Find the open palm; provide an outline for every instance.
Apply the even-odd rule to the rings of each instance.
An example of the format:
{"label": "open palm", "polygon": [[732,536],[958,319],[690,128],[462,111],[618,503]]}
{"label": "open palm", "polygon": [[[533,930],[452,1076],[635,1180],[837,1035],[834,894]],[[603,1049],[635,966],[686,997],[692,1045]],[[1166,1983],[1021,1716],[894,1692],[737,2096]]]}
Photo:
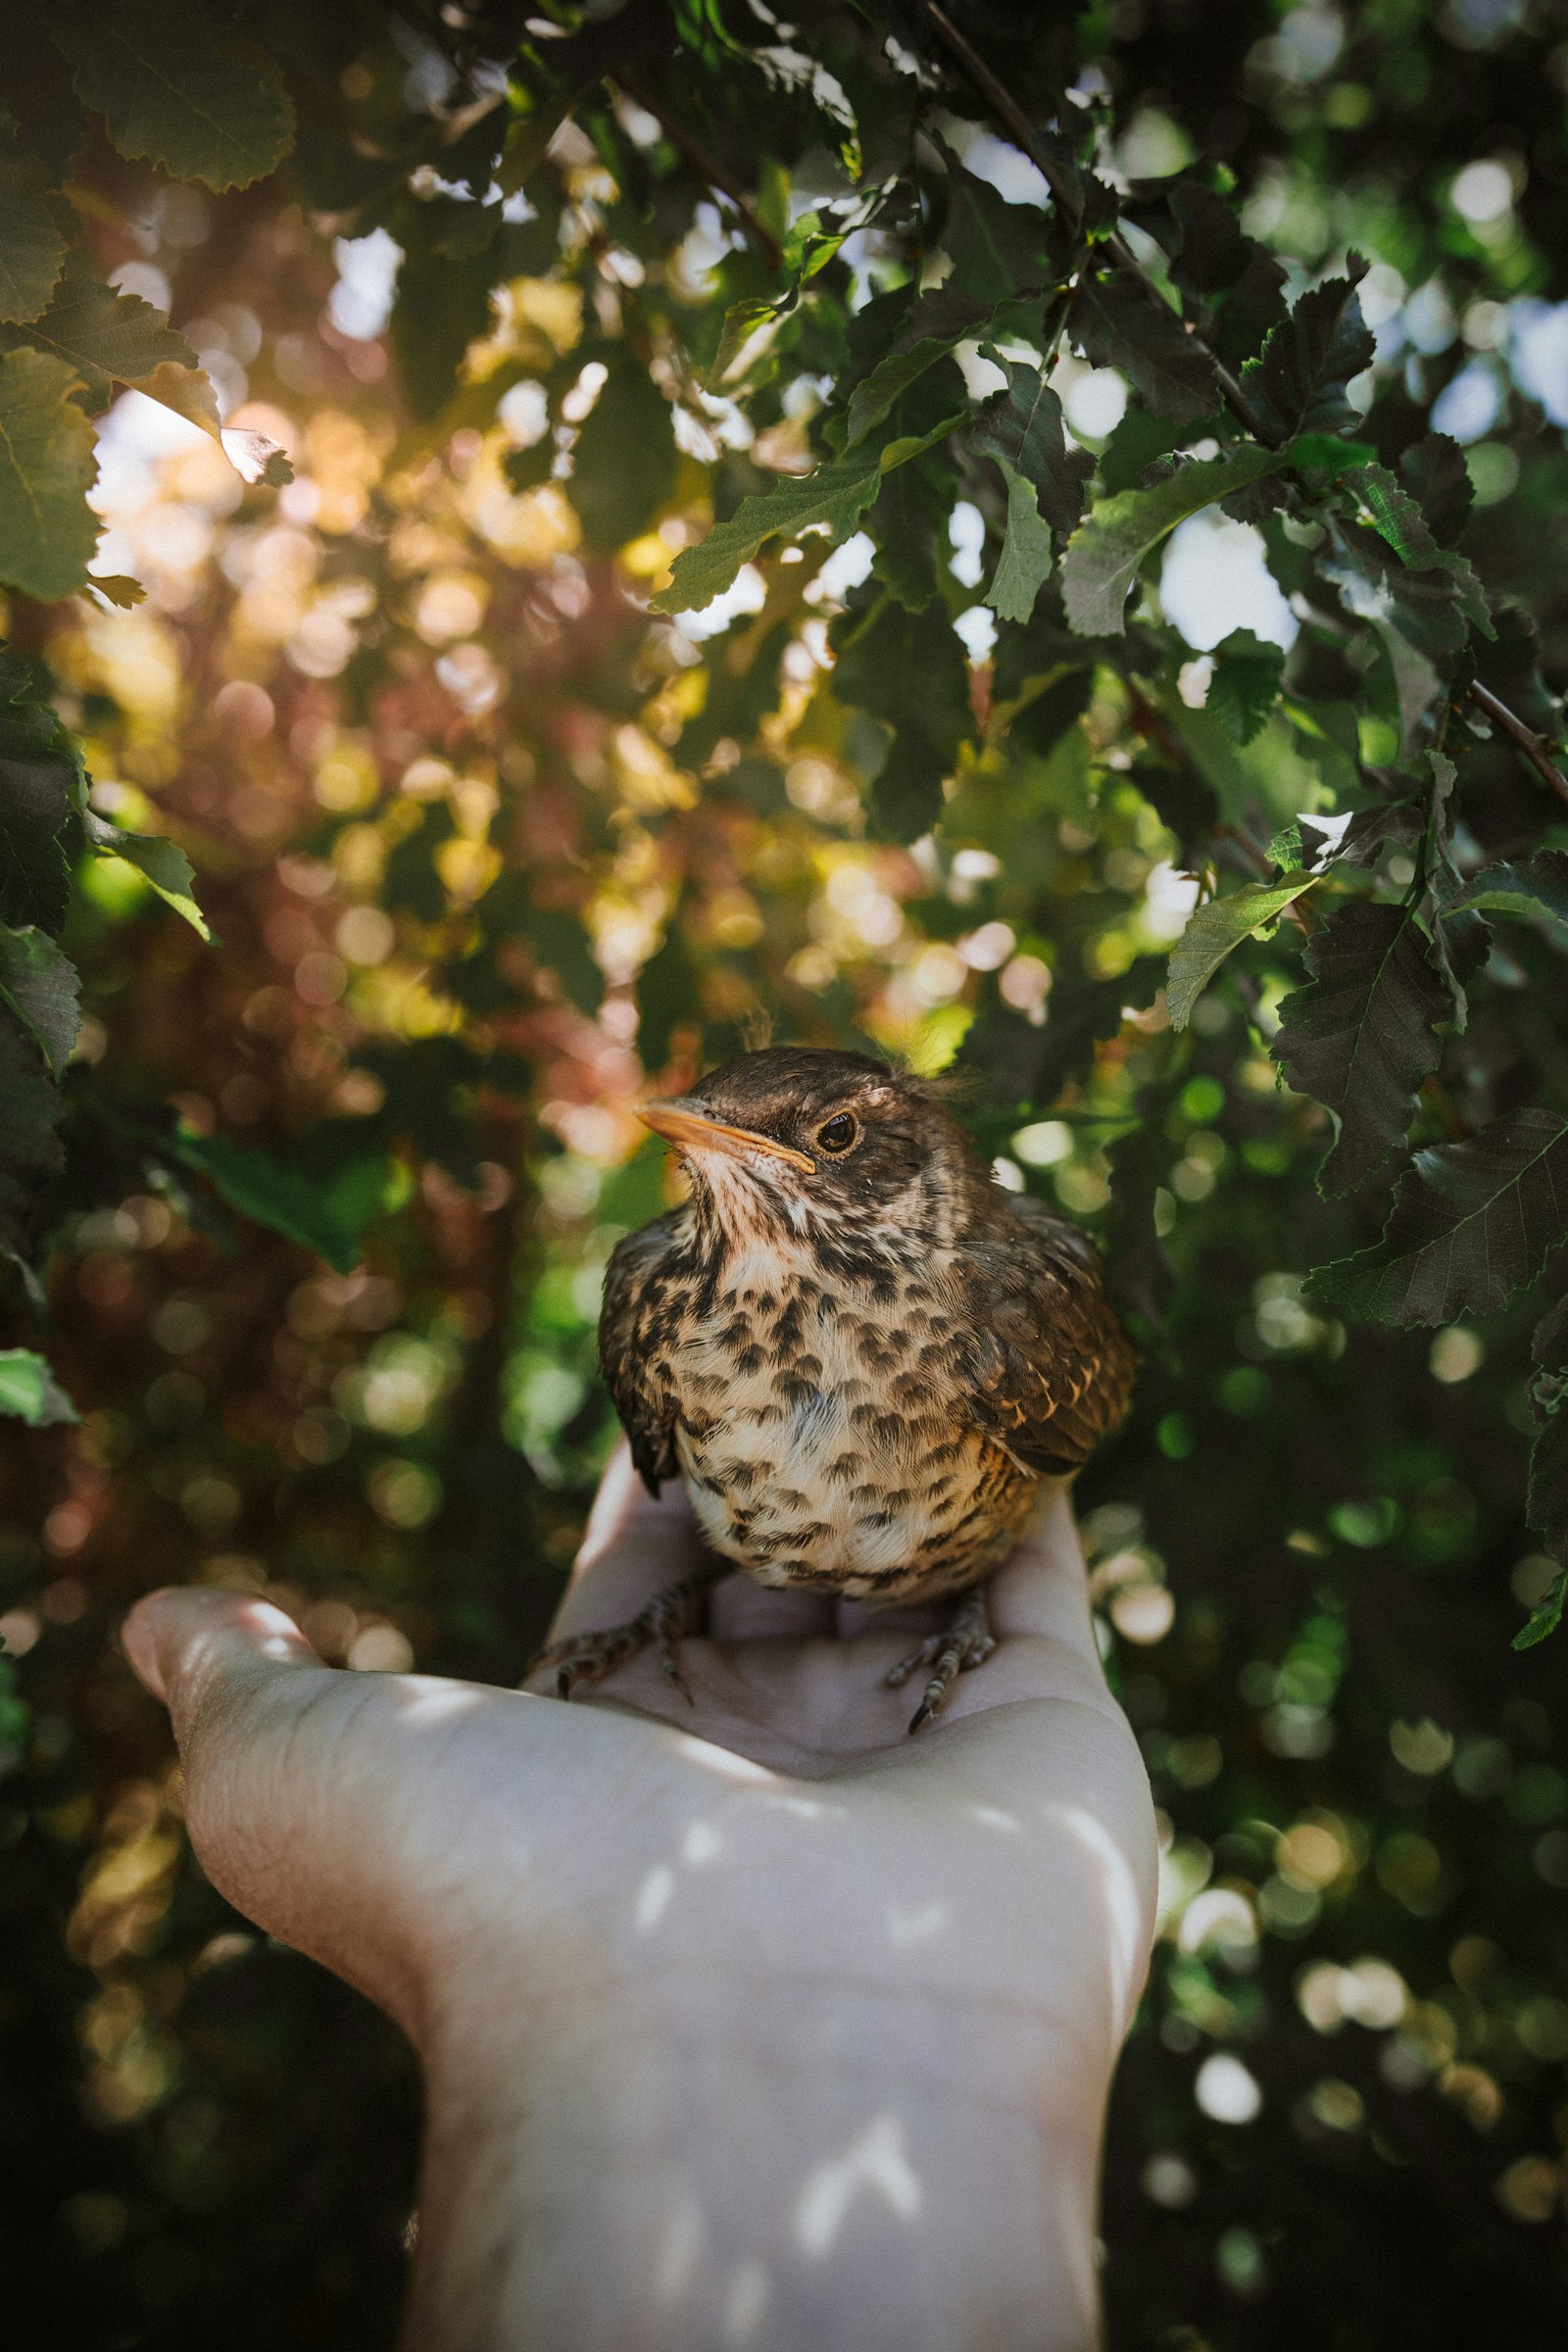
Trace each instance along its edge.
{"label": "open palm", "polygon": [[[1148,1959],[1153,1877],[1153,1815],[1138,1749],[1099,1669],[1070,1510],[1060,1490],[992,1587],[997,1654],[959,1682],[941,1720],[910,1738],[908,1693],[885,1690],[881,1676],[923,1627],[914,1611],[875,1613],[727,1581],[713,1590],[711,1635],[682,1644],[689,1703],[647,1653],[574,1702],[425,1677],[334,1673],[268,1604],[206,1592],[153,1595],[126,1626],[132,1661],[171,1706],[185,1762],[190,1832],[207,1871],[244,1913],[366,1989],[404,2024],[424,2061],[431,2109],[411,2342],[664,2343],[645,2325],[647,2245],[618,2284],[603,2213],[632,2112],[653,2134],[625,2189],[636,2213],[695,2199],[712,2259],[693,2260],[668,2312],[671,2344],[721,2343],[738,2246],[766,2275],[776,2325],[747,2337],[760,2352],[803,2342],[824,2275],[808,2185],[854,2160],[897,2214],[972,2203],[974,2182],[1017,2140],[985,2225],[987,2295],[1018,2295],[1040,2319],[1040,2246],[1060,2241],[1052,2276],[1065,2318],[1052,2333],[972,2334],[976,2284],[940,2249],[908,2273],[907,2346],[1088,2341],[1095,2171],[1105,2090]],[[608,1472],[557,1630],[615,1623],[695,1565],[698,1545],[683,1496],[646,1497],[621,1453]],[[520,2187],[493,2144],[529,2144],[538,2114],[551,2113],[550,2230],[532,2238],[512,2205],[476,2245],[477,2216]],[[853,2230],[829,2232],[832,2260],[878,2260],[876,2196]],[[494,2331],[453,2333],[454,2297],[500,2297]],[[559,2121],[583,2112],[580,2197],[564,2190],[575,2143]],[[496,2235],[514,2226],[520,2253],[498,2284]],[[742,2127],[761,2096],[777,2125],[759,2141]],[[584,2329],[581,2297],[590,2278],[605,2325]]]}

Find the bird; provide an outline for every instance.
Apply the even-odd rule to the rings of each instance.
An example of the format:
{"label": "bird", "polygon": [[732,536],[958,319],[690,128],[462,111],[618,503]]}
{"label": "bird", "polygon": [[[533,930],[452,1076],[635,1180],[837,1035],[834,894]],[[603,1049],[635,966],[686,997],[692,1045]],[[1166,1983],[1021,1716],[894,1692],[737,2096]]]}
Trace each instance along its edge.
{"label": "bird", "polygon": [[623,1625],[567,1637],[541,1650],[534,1667],[554,1668],[559,1696],[603,1679],[652,1642],[667,1678],[689,1700],[678,1642],[700,1628],[706,1591],[735,1569],[765,1586],[888,1606],[956,1601],[951,1627],[919,1642],[885,1678],[893,1688],[927,1670],[911,1733],[938,1715],[959,1672],[978,1668],[994,1650],[984,1586],[1019,1534],[1043,1479],[1072,1475],[1126,1412],[1137,1361],[1086,1234],[1028,1196],[1001,1186],[956,1114],[943,1087],[865,1054],[775,1046],[728,1059],[685,1095],[646,1102],[637,1115],[680,1153],[691,1183],[684,1201],[619,1241],[608,1264],[599,1336],[601,1370],[648,1489],[683,1479],[708,1558]]}

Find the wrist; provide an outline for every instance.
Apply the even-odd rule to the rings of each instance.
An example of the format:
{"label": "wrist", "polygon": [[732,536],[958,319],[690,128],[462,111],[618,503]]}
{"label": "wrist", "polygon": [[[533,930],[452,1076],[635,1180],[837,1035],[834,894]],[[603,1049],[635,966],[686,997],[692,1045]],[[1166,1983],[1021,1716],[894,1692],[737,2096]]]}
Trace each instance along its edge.
{"label": "wrist", "polygon": [[432,2352],[479,2352],[524,2340],[544,2352],[598,2345],[701,2348],[735,2343],[849,2352],[873,2334],[916,2352],[1082,2348],[1095,2340],[1092,2242],[1102,2080],[1089,2091],[1040,2018],[928,1986],[891,1986],[796,1969],[764,1975],[737,1993],[731,1972],[654,1974],[547,2008],[512,2039],[492,2029],[481,2053],[452,2042],[430,2053],[420,2239],[407,2340]]}

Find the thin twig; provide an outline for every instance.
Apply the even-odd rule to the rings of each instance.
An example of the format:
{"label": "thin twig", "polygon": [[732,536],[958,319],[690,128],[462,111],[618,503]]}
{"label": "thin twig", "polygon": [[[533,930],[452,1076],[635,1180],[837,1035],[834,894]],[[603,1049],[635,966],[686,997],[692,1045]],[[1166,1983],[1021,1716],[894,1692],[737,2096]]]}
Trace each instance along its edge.
{"label": "thin twig", "polygon": [[[935,0],[925,0],[925,14],[932,27],[1017,147],[1034,162],[1057,202],[1074,217],[1080,210],[1070,185],[1053,158],[1037,147],[1029,121],[1015,100]],[[1274,445],[1262,429],[1238,380],[1206,344],[1189,327],[1194,344],[1207,356],[1227,406],[1248,431],[1264,446]],[[1103,252],[1138,284],[1145,296],[1170,317],[1170,308],[1154,279],[1139,261],[1119,230],[1104,240]]]}
{"label": "thin twig", "polygon": [[720,162],[691,136],[686,127],[640,78],[620,68],[612,76],[628,98],[652,116],[694,172],[732,204],[772,269],[777,270],[783,262],[782,248],[769,229],[759,220],[749,200]]}
{"label": "thin twig", "polygon": [[1489,688],[1476,681],[1467,688],[1467,698],[1511,739],[1530,763],[1564,803],[1568,805],[1568,781],[1547,755],[1541,738]]}

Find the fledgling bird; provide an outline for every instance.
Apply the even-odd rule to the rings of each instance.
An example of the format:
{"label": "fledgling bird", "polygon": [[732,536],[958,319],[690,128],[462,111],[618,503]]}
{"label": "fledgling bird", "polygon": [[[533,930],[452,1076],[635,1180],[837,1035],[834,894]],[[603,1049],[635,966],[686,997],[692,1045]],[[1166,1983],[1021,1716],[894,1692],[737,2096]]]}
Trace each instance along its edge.
{"label": "fledgling bird", "polygon": [[821,1050],[774,1049],[742,1054],[710,1074],[686,1097],[648,1103],[639,1115],[678,1150],[691,1175],[690,1199],[620,1242],[610,1260],[599,1335],[602,1370],[648,1487],[682,1476],[713,1565],[663,1592],[628,1624],[554,1642],[535,1663],[556,1667],[559,1694],[606,1675],[655,1640],[667,1677],[684,1691],[677,1641],[695,1628],[706,1587],[738,1567],[760,1584],[886,1605],[962,1596],[949,1632],[925,1641],[886,1678],[896,1688],[922,1667],[931,1669],[911,1732],[939,1710],[958,1671],[980,1665],[993,1649],[983,1584],[1013,1544],[1043,1477],[1072,1473],[1124,1415],[1136,1362],[1086,1236],[1033,1200],[1001,1189],[936,1089],[865,1055]]}

